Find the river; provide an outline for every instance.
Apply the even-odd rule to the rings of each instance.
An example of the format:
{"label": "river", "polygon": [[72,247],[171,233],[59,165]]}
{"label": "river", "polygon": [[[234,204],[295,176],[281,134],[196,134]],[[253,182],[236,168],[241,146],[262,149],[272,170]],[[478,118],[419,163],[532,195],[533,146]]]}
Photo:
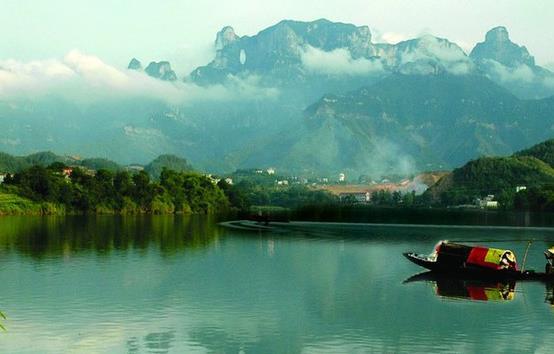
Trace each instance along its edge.
{"label": "river", "polygon": [[403,281],[422,271],[401,256],[403,251],[429,252],[439,239],[475,241],[496,240],[485,244],[513,249],[521,262],[528,240],[533,239],[526,267],[542,270],[544,266],[543,250],[554,244],[554,231],[547,229],[412,226],[304,223],[287,225],[268,232],[237,230],[221,227],[214,218],[177,216],[89,217],[70,216],[66,217],[0,217],[0,309],[7,318],[0,321],[5,328],[0,334],[2,352],[11,353],[279,353],[450,352],[550,352],[554,345],[554,309],[551,305],[552,287],[538,282],[520,282],[516,284],[470,284],[453,281]]}

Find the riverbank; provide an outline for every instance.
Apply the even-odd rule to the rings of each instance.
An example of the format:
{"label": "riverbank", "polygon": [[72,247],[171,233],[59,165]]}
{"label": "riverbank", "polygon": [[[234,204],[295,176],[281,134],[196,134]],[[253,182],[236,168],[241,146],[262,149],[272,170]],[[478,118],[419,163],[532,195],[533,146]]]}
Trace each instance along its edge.
{"label": "riverbank", "polygon": [[[479,226],[534,227],[541,227],[554,228],[554,213],[539,213],[516,211],[488,210],[467,210],[440,208],[430,208],[384,207],[365,205],[344,205],[338,204],[328,205],[324,204],[300,207],[294,209],[253,207],[249,213],[230,212],[218,213],[207,213],[219,215],[223,220],[247,219],[265,221],[283,221],[287,220],[301,222],[350,223],[394,224],[415,225],[456,225]],[[206,214],[201,212],[185,211],[177,211],[173,208],[153,208],[145,211],[128,200],[125,208],[117,209],[104,205],[86,211],[71,209],[62,204],[34,201],[15,194],[0,191],[0,216],[34,216],[95,215],[183,215]]]}
{"label": "riverbank", "polygon": [[0,216],[13,215],[66,215],[66,208],[62,205],[46,202],[38,202],[10,193],[6,193],[0,192]]}
{"label": "riverbank", "polygon": [[241,215],[245,218],[266,221],[280,221],[284,220],[297,221],[359,223],[396,224],[439,225],[508,226],[517,227],[554,227],[554,213],[544,212],[517,211],[476,209],[463,209],[412,207],[389,207],[366,205],[348,205],[335,204],[331,205],[311,205],[288,210],[273,210],[260,216],[256,214],[252,217]]}
{"label": "riverbank", "polygon": [[172,215],[177,214],[181,215],[208,214],[205,212],[196,212],[189,209],[181,210],[176,211],[174,207],[159,203],[153,203],[151,209],[147,210],[141,208],[131,201],[126,199],[122,208],[118,209],[105,205],[98,205],[93,209],[85,210],[81,210],[69,208],[63,204],[50,202],[41,202],[32,200],[13,193],[8,193],[0,191],[0,216],[53,216],[76,215],[139,215],[143,214],[160,215]]}

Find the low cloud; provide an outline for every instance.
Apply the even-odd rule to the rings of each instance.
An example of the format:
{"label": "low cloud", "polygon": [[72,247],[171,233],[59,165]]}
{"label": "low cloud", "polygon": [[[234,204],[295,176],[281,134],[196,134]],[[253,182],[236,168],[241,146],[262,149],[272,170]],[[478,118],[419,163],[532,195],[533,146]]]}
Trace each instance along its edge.
{"label": "low cloud", "polygon": [[487,60],[486,62],[492,70],[489,72],[503,83],[514,83],[541,84],[549,89],[554,89],[554,75],[546,76],[536,74],[531,67],[525,64],[521,64],[513,69],[493,60]]}
{"label": "low cloud", "polygon": [[382,42],[390,44],[396,44],[400,42],[408,40],[410,37],[407,35],[402,33],[392,32],[385,32],[379,36],[379,42]]}
{"label": "low cloud", "polygon": [[489,72],[493,75],[497,77],[501,82],[509,83],[510,82],[525,82],[529,83],[535,81],[537,78],[535,74],[531,68],[527,65],[523,64],[515,68],[511,68],[504,65],[494,60],[486,60],[485,62],[490,68]]}
{"label": "low cloud", "polygon": [[310,71],[315,73],[333,75],[364,75],[382,72],[383,68],[381,61],[362,58],[354,59],[348,49],[342,48],[327,52],[310,46],[308,46],[301,56],[302,62],[305,68]]}
{"label": "low cloud", "polygon": [[372,38],[373,43],[379,43],[396,44],[414,37],[409,35],[405,33],[395,32],[383,32],[376,28],[371,28]]}
{"label": "low cloud", "polygon": [[0,99],[34,99],[55,96],[60,96],[77,102],[86,103],[98,100],[109,100],[127,98],[144,98],[160,100],[172,104],[185,104],[192,101],[251,99],[276,96],[279,92],[275,89],[259,87],[259,78],[255,77],[242,78],[230,77],[227,84],[202,87],[195,84],[180,81],[172,82],[166,82],[150,77],[142,72],[130,70],[121,70],[103,62],[100,58],[85,54],[74,49],[62,59],[26,62],[11,60],[0,61]]}

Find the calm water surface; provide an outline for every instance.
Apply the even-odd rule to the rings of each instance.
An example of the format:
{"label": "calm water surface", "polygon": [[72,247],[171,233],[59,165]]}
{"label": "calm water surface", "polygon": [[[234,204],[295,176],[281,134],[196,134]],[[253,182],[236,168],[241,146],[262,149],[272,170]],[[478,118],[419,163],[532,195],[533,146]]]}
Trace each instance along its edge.
{"label": "calm water surface", "polygon": [[[70,217],[60,218],[0,217],[0,308],[8,319],[0,321],[7,329],[0,333],[2,353],[282,353],[445,352],[550,352],[554,346],[554,309],[548,301],[552,294],[552,287],[541,283],[526,282],[509,285],[424,281],[402,283],[421,269],[402,258],[401,253],[408,250],[428,252],[439,239],[487,240],[492,239],[513,241],[489,245],[511,248],[522,258],[526,244],[515,240],[536,239],[529,254],[528,267],[544,268],[542,250],[554,244],[554,232],[547,230],[409,227],[355,225],[295,225],[268,234],[220,228],[214,220],[203,218],[163,217]],[[475,301],[475,294],[486,294],[487,301]]]}

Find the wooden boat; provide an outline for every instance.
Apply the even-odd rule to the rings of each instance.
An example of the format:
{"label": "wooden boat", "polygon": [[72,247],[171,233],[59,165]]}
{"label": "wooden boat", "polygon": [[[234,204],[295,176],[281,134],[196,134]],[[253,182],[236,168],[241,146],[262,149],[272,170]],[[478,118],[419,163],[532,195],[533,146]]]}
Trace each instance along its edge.
{"label": "wooden boat", "polygon": [[[509,250],[505,250],[475,246],[471,246],[445,241],[441,241],[435,248],[434,252],[429,255],[417,254],[413,252],[407,252],[403,254],[407,259],[414,263],[435,273],[439,273],[452,276],[461,276],[476,279],[503,280],[525,280],[554,281],[554,272],[536,272],[533,270],[519,270],[513,252]],[[545,251],[549,265],[553,261]]]}

